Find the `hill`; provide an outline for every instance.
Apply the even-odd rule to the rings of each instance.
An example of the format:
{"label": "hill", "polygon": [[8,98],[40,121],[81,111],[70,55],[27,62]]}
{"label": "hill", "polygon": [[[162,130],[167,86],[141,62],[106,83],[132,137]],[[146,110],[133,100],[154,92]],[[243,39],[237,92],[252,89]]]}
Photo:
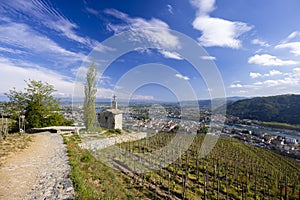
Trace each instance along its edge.
{"label": "hill", "polygon": [[[163,148],[170,144],[177,134],[159,133],[153,136],[132,142],[117,144],[102,150],[96,151],[92,154],[88,151],[79,148],[77,144],[80,140],[78,134],[65,138],[70,159],[72,178],[74,182],[77,199],[187,199],[268,199],[298,199],[300,188],[299,180],[300,164],[292,160],[265,149],[245,144],[233,138],[221,136],[212,151],[205,157],[201,157],[201,145],[204,140],[204,135],[196,135],[187,152],[182,151],[182,143],[175,143],[167,148]],[[109,153],[113,159],[113,164],[118,171],[104,165],[101,161]],[[150,165],[156,165],[159,169],[143,173],[137,173]],[[113,150],[116,146],[124,150],[120,155],[112,155]],[[177,159],[172,163],[165,165],[168,161],[168,155],[175,155]],[[161,156],[152,158],[145,155],[156,152],[162,151]],[[178,135],[178,136],[186,139],[187,135]],[[134,172],[126,170],[134,168]],[[140,158],[137,154],[144,154]]]}
{"label": "hill", "polygon": [[260,121],[271,122],[278,122],[292,124],[300,124],[300,95],[295,95],[284,95],[265,97],[258,97],[250,99],[246,99],[227,104],[227,114],[240,117],[240,118],[255,119]]}

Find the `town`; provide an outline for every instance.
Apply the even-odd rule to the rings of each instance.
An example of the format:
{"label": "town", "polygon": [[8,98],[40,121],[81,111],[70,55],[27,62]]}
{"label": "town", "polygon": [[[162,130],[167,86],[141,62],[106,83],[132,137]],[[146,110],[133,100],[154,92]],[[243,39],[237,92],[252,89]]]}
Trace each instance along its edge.
{"label": "town", "polygon": [[[123,129],[129,132],[142,132],[157,133],[161,132],[172,133],[176,133],[179,131],[192,134],[206,134],[211,120],[211,112],[208,107],[201,107],[198,114],[196,113],[194,108],[192,106],[185,108],[185,119],[181,114],[178,104],[165,104],[161,105],[155,104],[135,104],[128,107],[124,105],[120,104],[120,109],[124,110],[123,121]],[[227,116],[224,125],[221,130],[216,133],[219,135],[235,138],[247,144],[271,150],[288,157],[294,158],[300,163],[300,142],[299,140],[300,134],[294,131],[276,129],[263,127],[258,125],[256,120],[239,119],[238,117],[231,116]],[[62,108],[64,114],[67,119],[72,119],[75,121],[74,125],[78,126],[83,125],[83,114],[80,110],[80,106],[73,106],[73,113],[70,105],[66,104],[62,106]],[[100,104],[96,106],[97,110],[110,107],[108,104]],[[271,131],[278,133],[283,133],[278,135],[274,133],[268,133]]]}

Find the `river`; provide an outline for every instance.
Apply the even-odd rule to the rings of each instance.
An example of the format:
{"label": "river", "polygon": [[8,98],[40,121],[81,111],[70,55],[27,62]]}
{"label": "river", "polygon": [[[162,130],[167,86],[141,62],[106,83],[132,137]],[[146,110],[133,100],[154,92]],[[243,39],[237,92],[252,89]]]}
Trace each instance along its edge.
{"label": "river", "polygon": [[298,140],[299,143],[300,141],[300,133],[296,131],[282,129],[278,129],[266,127],[257,126],[247,125],[226,125],[226,127],[231,128],[246,129],[250,131],[259,132],[261,132],[266,133],[270,135],[274,135],[283,137],[288,138],[294,138]]}

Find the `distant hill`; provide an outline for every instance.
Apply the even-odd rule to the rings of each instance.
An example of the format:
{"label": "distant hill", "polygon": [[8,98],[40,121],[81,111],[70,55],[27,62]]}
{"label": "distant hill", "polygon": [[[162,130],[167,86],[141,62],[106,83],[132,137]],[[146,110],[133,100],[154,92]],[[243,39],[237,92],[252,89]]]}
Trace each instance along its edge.
{"label": "distant hill", "polygon": [[295,95],[284,95],[265,97],[258,97],[249,99],[239,100],[235,102],[227,104],[227,114],[240,117],[241,118],[254,119],[262,121],[271,122],[279,122],[293,124],[300,124],[300,95]]}

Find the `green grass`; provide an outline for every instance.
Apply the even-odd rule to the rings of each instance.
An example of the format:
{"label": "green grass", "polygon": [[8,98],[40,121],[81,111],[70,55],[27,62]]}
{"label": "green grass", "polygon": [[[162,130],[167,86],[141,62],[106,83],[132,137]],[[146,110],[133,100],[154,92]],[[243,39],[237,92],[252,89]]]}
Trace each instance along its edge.
{"label": "green grass", "polygon": [[[71,168],[71,177],[75,187],[76,195],[76,199],[167,199],[170,194],[170,199],[204,199],[204,195],[209,199],[226,199],[226,195],[230,199],[248,199],[261,199],[270,197],[272,199],[284,199],[285,195],[289,199],[298,199],[300,190],[300,164],[291,159],[279,155],[271,151],[245,144],[233,138],[225,137],[220,137],[213,150],[205,158],[199,158],[199,154],[204,137],[204,135],[197,135],[194,139],[187,152],[182,152],[181,156],[171,164],[159,170],[145,173],[146,174],[122,173],[106,166],[96,159],[96,157],[100,158],[101,151],[95,156],[88,151],[79,148],[78,143],[82,140],[76,135],[64,136],[64,140],[67,145]],[[174,138],[175,134],[160,133],[148,138],[137,141],[119,144],[116,145],[128,152],[114,158],[117,163],[122,163],[122,166],[132,167],[135,157],[128,157],[128,153],[149,153],[159,149],[165,146]],[[164,161],[164,154],[161,154],[160,158],[152,162]],[[185,181],[187,187],[183,187]]]}
{"label": "green grass", "polygon": [[81,141],[78,135],[74,135],[68,136],[64,135],[63,137],[67,148],[69,158],[69,162],[71,167],[71,178],[73,182],[76,195],[75,198],[79,200],[88,199],[108,199],[118,199],[122,200],[129,199],[149,199],[146,194],[148,193],[146,189],[136,189],[131,182],[131,179],[127,177],[120,172],[112,169],[103,164],[99,161],[87,150],[81,149],[78,145]]}
{"label": "green grass", "polygon": [[293,130],[300,131],[300,125],[294,125],[285,123],[275,122],[261,122],[261,125],[275,128],[288,129]]}
{"label": "green grass", "polygon": [[[156,172],[150,172],[143,175],[148,182],[153,183],[157,183],[156,187],[168,194],[168,174],[172,177],[170,181],[173,185],[170,189],[171,196],[175,197],[190,199],[202,199],[204,195],[204,181],[206,175],[206,195],[208,199],[217,199],[218,184],[219,182],[219,196],[221,200],[227,196],[231,199],[242,199],[246,195],[248,199],[261,198],[270,196],[271,199],[279,199],[287,195],[288,199],[298,199],[300,190],[300,165],[293,160],[277,154],[271,151],[245,144],[235,139],[227,137],[220,137],[214,149],[205,158],[199,158],[199,154],[204,135],[197,135],[194,140],[188,151],[183,153],[177,160],[168,166]],[[175,135],[163,133],[150,138],[138,141],[120,144],[121,148],[128,150],[132,153],[143,153],[152,152],[168,144]],[[120,159],[129,167],[133,159],[129,159],[125,157]],[[186,182],[185,192],[183,192],[183,183]],[[163,153],[159,159],[164,160]],[[182,175],[187,177],[185,180]]]}

